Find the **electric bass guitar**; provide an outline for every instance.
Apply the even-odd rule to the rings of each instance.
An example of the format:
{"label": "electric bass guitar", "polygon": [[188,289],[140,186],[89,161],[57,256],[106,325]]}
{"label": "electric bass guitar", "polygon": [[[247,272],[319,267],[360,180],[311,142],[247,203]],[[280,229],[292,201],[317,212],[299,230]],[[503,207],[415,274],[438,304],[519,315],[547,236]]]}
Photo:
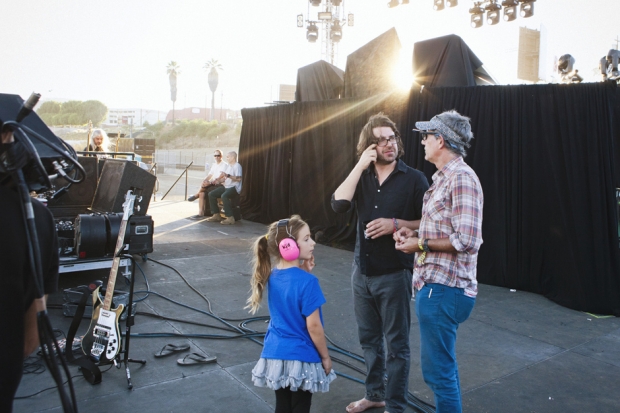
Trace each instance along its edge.
{"label": "electric bass guitar", "polygon": [[121,341],[118,322],[125,305],[119,304],[116,309],[111,309],[112,300],[120,261],[120,256],[124,247],[124,240],[128,221],[133,212],[136,197],[130,188],[125,196],[125,201],[123,205],[123,215],[114,252],[114,257],[106,289],[105,298],[102,305],[99,292],[100,286],[92,294],[93,307],[92,318],[88,331],[82,340],[82,349],[85,355],[96,363],[110,363],[120,351]]}

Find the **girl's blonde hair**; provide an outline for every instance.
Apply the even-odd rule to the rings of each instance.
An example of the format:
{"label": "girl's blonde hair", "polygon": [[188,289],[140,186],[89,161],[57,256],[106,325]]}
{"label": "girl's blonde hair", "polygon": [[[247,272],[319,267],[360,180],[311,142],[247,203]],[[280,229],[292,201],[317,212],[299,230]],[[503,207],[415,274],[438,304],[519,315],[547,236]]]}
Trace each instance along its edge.
{"label": "girl's blonde hair", "polygon": [[[278,236],[278,222],[273,223],[269,226],[267,234],[257,239],[253,246],[253,257],[252,261],[253,267],[253,271],[251,281],[251,294],[247,301],[246,309],[249,309],[252,314],[256,313],[260,306],[262,299],[263,293],[266,287],[272,268],[272,256],[275,260],[276,265],[281,258],[279,250],[279,243],[284,237],[281,231],[279,239]],[[291,235],[297,239],[300,231],[307,223],[301,219],[300,215],[293,215],[288,219],[287,228]]]}

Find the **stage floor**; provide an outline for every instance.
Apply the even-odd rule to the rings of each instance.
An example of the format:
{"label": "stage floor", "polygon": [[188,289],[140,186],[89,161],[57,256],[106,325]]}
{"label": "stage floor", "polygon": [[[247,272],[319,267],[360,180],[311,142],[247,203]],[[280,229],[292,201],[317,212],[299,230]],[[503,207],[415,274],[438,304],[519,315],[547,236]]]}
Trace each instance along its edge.
{"label": "stage floor", "polygon": [[[76,367],[70,367],[80,411],[148,412],[273,412],[275,401],[273,391],[252,386],[251,371],[260,354],[261,346],[248,338],[226,338],[240,334],[214,327],[227,327],[215,315],[237,328],[243,319],[251,318],[244,308],[250,285],[250,246],[255,238],[266,232],[264,225],[243,220],[232,226],[186,219],[197,212],[197,203],[166,199],[151,203],[148,212],[155,222],[154,249],[145,263],[139,259],[135,277],[136,299],[141,298],[130,341],[129,357],[147,360],[145,365],[129,363],[134,390],[128,390],[125,369],[105,366],[102,383],[93,386],[86,382]],[[617,413],[620,409],[620,318],[602,318],[561,307],[539,295],[480,284],[478,300],[471,316],[459,329],[457,348],[464,412],[536,413],[577,412]],[[323,309],[326,334],[336,345],[360,355],[350,289],[351,252],[317,245],[315,252],[317,266],[313,272],[319,279],[327,301]],[[25,374],[17,396],[33,396],[15,401],[14,412],[62,412],[61,404],[49,372]],[[316,413],[344,412],[348,403],[364,396],[363,374],[343,364],[334,363],[335,370],[359,380],[339,377],[332,384],[329,393],[314,395],[312,411]],[[412,301],[410,393],[433,405],[433,395],[422,379],[419,362],[419,333]],[[107,269],[61,275],[61,289],[88,283],[95,279],[107,280]],[[50,296],[50,314],[53,326],[66,334],[72,319],[62,315],[62,292]],[[180,366],[176,361],[191,351],[217,356],[217,363]],[[153,356],[168,343],[190,344],[191,350],[161,358]],[[357,368],[363,368],[363,363],[330,349],[331,354]],[[153,333],[195,335],[191,337],[138,337],[132,335]],[[249,329],[265,331],[266,323],[261,320],[246,324]],[[115,289],[128,290],[125,280],[119,276]],[[79,333],[84,334],[90,320],[83,319]],[[167,320],[142,314],[145,313],[171,318]],[[264,306],[258,315],[268,315]],[[375,409],[368,412],[379,413],[384,409]],[[28,362],[44,364],[32,358]],[[212,335],[208,339],[197,335]]]}

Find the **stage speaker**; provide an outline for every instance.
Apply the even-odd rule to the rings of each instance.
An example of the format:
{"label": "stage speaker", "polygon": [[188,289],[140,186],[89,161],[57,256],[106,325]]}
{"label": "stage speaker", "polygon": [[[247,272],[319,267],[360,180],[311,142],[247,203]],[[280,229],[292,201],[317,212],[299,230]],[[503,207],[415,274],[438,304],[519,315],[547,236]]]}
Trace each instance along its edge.
{"label": "stage speaker", "polygon": [[[52,199],[48,200],[48,206],[52,209],[55,207],[74,206],[91,207],[97,185],[99,173],[98,170],[98,159],[94,157],[79,156],[78,160],[85,170],[86,176],[82,182],[71,185],[67,193],[56,199]],[[68,185],[68,181],[61,177],[51,180],[56,190]]]}
{"label": "stage speaker", "polygon": [[130,161],[113,159],[107,159],[102,169],[98,185],[93,200],[91,209],[95,212],[105,213],[114,212],[123,212],[124,197],[128,190],[133,188],[136,195],[142,197],[141,201],[136,201],[135,206],[140,208],[134,209],[133,215],[142,216],[146,214],[155,183],[156,177],[152,174],[144,170]]}

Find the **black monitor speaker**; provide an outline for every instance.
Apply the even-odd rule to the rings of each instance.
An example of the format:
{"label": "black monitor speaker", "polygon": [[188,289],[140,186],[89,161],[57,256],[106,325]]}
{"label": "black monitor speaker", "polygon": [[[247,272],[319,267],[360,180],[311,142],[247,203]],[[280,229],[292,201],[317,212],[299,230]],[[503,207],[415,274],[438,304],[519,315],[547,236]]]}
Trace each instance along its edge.
{"label": "black monitor speaker", "polygon": [[95,212],[105,213],[112,212],[123,212],[123,205],[127,191],[133,188],[136,195],[141,196],[141,201],[136,200],[133,215],[137,215],[142,216],[146,214],[156,180],[154,175],[136,165],[132,161],[112,159],[107,159],[103,167],[99,180],[99,184],[94,195],[91,209]]}

